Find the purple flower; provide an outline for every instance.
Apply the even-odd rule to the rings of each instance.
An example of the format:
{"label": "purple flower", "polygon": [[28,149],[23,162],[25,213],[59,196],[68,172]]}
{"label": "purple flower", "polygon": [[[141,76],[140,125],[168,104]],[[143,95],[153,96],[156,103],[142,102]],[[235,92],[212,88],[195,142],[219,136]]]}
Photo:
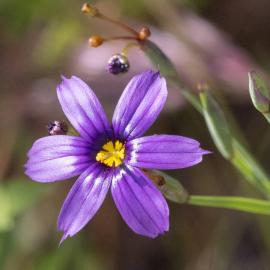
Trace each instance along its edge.
{"label": "purple flower", "polygon": [[152,71],[148,71],[134,77],[126,87],[115,109],[111,126],[102,107],[93,91],[81,80],[73,75],[70,79],[64,77],[57,89],[58,98],[65,114],[73,126],[79,132],[80,137],[64,135],[49,136],[37,140],[29,151],[26,166],[26,174],[35,181],[42,182],[49,182],[58,181],[80,175],[70,191],[62,207],[58,220],[58,229],[64,232],[61,242],[77,233],[90,221],[102,204],[110,187],[113,199],[122,217],[131,229],[138,234],[153,238],[169,230],[169,209],[163,195],[140,168],[155,169],[176,169],[188,167],[199,163],[202,159],[202,155],[209,152],[200,148],[199,142],[186,137],[169,135],[156,135],[141,137],[146,130],[153,124],[163,107],[167,97],[166,81],[159,74]]}

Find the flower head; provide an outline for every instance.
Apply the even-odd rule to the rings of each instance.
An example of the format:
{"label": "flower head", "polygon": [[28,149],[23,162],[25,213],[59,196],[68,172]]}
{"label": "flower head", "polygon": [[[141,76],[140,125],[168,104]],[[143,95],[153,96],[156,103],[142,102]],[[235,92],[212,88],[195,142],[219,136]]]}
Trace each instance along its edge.
{"label": "flower head", "polygon": [[110,187],[113,199],[121,215],[130,228],[136,233],[153,238],[169,230],[169,210],[166,201],[161,193],[145,173],[140,169],[176,169],[188,167],[197,164],[202,160],[202,156],[209,152],[200,148],[199,142],[186,137],[169,135],[156,135],[141,137],[144,133],[155,121],[163,107],[167,97],[166,81],[159,74],[152,71],[148,71],[134,77],[126,87],[115,109],[111,126],[100,103],[92,90],[80,79],[74,76],[69,79],[64,77],[57,89],[58,98],[65,114],[81,137],[76,137],[65,135],[43,137],[34,143],[28,154],[28,160],[26,164],[26,174],[35,181],[42,182],[49,182],[58,181],[80,175],[70,191],[62,207],[58,220],[58,229],[64,233],[61,241],[76,234],[90,221],[102,204]]}

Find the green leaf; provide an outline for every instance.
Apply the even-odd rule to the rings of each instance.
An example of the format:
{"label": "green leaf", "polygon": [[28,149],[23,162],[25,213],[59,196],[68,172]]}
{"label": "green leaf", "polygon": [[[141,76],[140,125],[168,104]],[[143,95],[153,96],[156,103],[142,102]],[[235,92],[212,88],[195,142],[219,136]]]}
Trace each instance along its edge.
{"label": "green leaf", "polygon": [[[200,94],[201,103],[194,93],[184,88],[171,61],[162,51],[158,46],[150,41],[148,40],[142,44],[141,48],[156,68],[160,70],[163,75],[167,78],[167,80],[178,88],[183,96],[191,103],[195,109],[203,115],[205,119],[213,140],[221,154],[232,163],[244,177],[244,179],[255,186],[259,190],[268,196],[270,195],[270,191],[269,178],[264,170],[247,149],[241,144],[237,138],[241,138],[241,132],[237,134],[236,130],[241,130],[234,123],[233,118],[229,117],[226,119],[224,111],[210,94],[209,92]],[[229,108],[226,115],[230,115]],[[269,123],[270,121],[270,115],[269,117]]]}
{"label": "green leaf", "polygon": [[188,200],[187,203],[191,205],[222,208],[241,211],[255,214],[270,215],[270,201],[267,201],[258,199],[246,198],[242,197],[222,196],[209,196],[191,195]]}
{"label": "green leaf", "polygon": [[228,159],[233,155],[232,138],[231,132],[227,121],[223,112],[221,108],[209,91],[205,91],[200,93],[200,98],[203,110],[203,115],[210,133],[216,146],[224,157]]}
{"label": "green leaf", "polygon": [[252,155],[248,152],[244,146],[235,139],[233,137],[233,144],[234,154],[231,160],[232,164],[239,170],[248,182],[256,187],[256,188],[269,197],[270,193],[270,184],[269,177],[264,170]]}
{"label": "green leaf", "polygon": [[36,45],[33,51],[33,60],[39,65],[45,67],[49,67],[58,64],[63,56],[70,50],[77,40],[73,37],[79,38],[80,26],[77,21],[68,18],[68,19],[60,21],[56,20],[50,22],[40,35],[39,40]]}
{"label": "green leaf", "polygon": [[15,217],[25,211],[29,207],[34,204],[47,189],[40,185],[29,180],[24,179],[20,179],[22,180],[10,181],[5,184],[0,185],[0,231],[7,231],[12,229],[14,225]]}
{"label": "green leaf", "polygon": [[156,44],[149,40],[146,40],[141,47],[141,48],[152,63],[160,72],[171,83],[175,85],[180,89],[181,93],[194,107],[197,111],[201,112],[201,106],[196,94],[195,94],[190,91],[186,90],[183,86],[181,81],[180,80],[176,70],[174,66],[170,60]]}

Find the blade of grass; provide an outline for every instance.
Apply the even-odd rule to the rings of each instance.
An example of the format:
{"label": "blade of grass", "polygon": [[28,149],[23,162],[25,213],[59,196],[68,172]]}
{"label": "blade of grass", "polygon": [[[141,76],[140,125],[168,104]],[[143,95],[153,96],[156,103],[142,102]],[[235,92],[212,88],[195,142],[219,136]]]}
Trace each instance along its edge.
{"label": "blade of grass", "polygon": [[255,214],[270,215],[270,202],[268,201],[257,199],[241,197],[223,196],[208,196],[194,195],[190,195],[189,198],[186,203],[191,205],[211,207],[221,208],[246,212]]}

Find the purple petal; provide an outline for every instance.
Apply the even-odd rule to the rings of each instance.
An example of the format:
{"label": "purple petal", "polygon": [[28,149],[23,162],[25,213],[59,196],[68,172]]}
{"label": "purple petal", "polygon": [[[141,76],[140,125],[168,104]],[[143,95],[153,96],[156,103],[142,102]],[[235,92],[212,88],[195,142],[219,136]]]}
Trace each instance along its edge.
{"label": "purple petal", "polygon": [[110,126],[104,111],[101,105],[93,91],[89,88],[87,84],[77,77],[73,76],[69,79],[62,77],[62,83],[57,87],[57,93],[59,101],[66,116],[74,127],[80,134],[84,138],[88,140],[92,140],[96,138],[100,134],[105,134],[110,132]]}
{"label": "purple petal", "polygon": [[118,139],[126,140],[127,138],[131,139],[141,135],[153,124],[163,107],[167,97],[167,90],[165,78],[160,77],[160,74],[152,71],[147,71],[136,76],[129,82],[119,100],[114,113],[112,122],[115,135]]}
{"label": "purple petal", "polygon": [[169,211],[167,203],[162,194],[146,176],[138,169],[127,166],[119,171],[119,172],[113,179],[111,190],[112,190],[112,195],[116,205],[122,217],[131,229],[138,234],[153,238],[168,231],[169,227]]}
{"label": "purple petal", "polygon": [[84,171],[89,166],[90,160],[90,156],[89,154],[90,150],[89,143],[82,138],[63,135],[56,135],[41,138],[36,141],[28,153],[28,160],[25,166],[26,170],[25,172],[32,180],[40,182],[50,182],[62,180],[78,175]]}
{"label": "purple petal", "polygon": [[99,209],[105,198],[111,182],[111,177],[110,170],[104,170],[104,167],[99,165],[100,164],[95,163],[86,170],[78,179],[73,186],[68,195],[62,207],[58,220],[58,230],[63,231],[64,234],[61,240],[61,244],[67,237],[72,237],[86,225]]}
{"label": "purple petal", "polygon": [[127,150],[127,155],[126,162],[131,165],[138,167],[154,169],[178,169],[187,167],[192,166],[202,161],[202,156],[211,152],[201,149],[199,142],[190,138],[180,136],[166,135],[154,135],[139,138],[129,141],[126,146]]}

